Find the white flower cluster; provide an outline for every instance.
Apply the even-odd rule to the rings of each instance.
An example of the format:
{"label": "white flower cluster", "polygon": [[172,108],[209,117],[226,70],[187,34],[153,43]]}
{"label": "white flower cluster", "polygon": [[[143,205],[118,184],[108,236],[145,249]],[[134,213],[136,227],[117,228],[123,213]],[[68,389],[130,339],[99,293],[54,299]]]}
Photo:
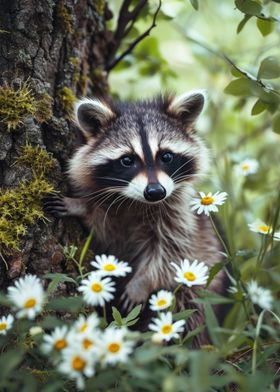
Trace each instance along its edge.
{"label": "white flower cluster", "polygon": [[104,306],[105,302],[108,302],[114,298],[115,287],[115,283],[110,277],[122,277],[131,272],[132,268],[126,262],[118,261],[115,257],[111,255],[107,256],[103,254],[103,255],[95,257],[95,261],[91,262],[91,265],[97,269],[90,273],[86,279],[82,280],[80,287],[78,289],[83,295],[84,301],[88,304],[94,306]]}
{"label": "white flower cluster", "polygon": [[249,298],[252,302],[253,303],[259,306],[263,309],[269,310],[272,308],[273,302],[273,297],[271,291],[260,286],[258,284],[255,280],[251,280],[247,285],[247,290]]}
{"label": "white flower cluster", "polygon": [[[208,268],[205,263],[194,260],[192,264],[187,258],[180,262],[180,266],[173,262],[170,265],[175,269],[176,273],[174,280],[180,284],[190,287],[197,285],[203,285],[207,282],[208,276]],[[153,318],[152,321],[149,325],[149,329],[155,332],[152,337],[153,342],[157,342],[168,341],[174,338],[179,338],[179,334],[184,331],[185,321],[181,320],[173,323],[171,311],[165,313],[160,313],[157,318]],[[154,311],[161,311],[170,308],[175,300],[173,293],[165,290],[161,290],[157,293],[152,295],[149,301],[150,309]]]}
{"label": "white flower cluster", "polygon": [[96,365],[98,364],[103,367],[114,364],[127,361],[128,357],[133,352],[134,343],[129,332],[126,328],[107,327],[103,332],[99,327],[99,319],[94,313],[87,317],[80,315],[79,319],[74,323],[73,327],[69,329],[65,326],[55,328],[51,334],[45,334],[43,337],[44,342],[41,348],[44,353],[50,355],[57,369],[71,379],[75,380],[78,389],[83,389],[85,385],[85,378],[94,376]]}

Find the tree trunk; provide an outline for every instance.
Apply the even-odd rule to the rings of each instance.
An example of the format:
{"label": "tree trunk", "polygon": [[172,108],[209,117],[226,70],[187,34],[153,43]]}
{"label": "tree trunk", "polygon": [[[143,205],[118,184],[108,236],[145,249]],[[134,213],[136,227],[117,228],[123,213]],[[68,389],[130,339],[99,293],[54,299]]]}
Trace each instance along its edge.
{"label": "tree trunk", "polygon": [[0,180],[1,187],[0,202],[0,287],[6,286],[8,281],[26,272],[42,275],[48,272],[63,272],[67,267],[62,245],[74,243],[78,245],[81,240],[82,229],[76,220],[58,220],[46,215],[42,216],[42,198],[47,190],[53,189],[67,192],[66,172],[68,159],[72,155],[76,138],[74,124],[70,121],[71,109],[75,96],[96,94],[107,89],[106,75],[103,70],[107,51],[108,35],[105,28],[105,19],[110,16],[104,0],[0,0],[0,73],[1,77],[0,98]]}

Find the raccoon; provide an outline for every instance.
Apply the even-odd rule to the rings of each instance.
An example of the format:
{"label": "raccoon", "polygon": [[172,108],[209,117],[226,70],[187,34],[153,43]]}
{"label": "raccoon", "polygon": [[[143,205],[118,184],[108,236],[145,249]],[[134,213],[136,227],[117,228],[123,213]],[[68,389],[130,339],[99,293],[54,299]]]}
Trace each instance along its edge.
{"label": "raccoon", "polygon": [[[85,138],[86,143],[79,147],[70,161],[68,174],[76,198],[54,196],[45,203],[47,211],[60,217],[69,215],[78,216],[89,229],[94,226],[94,249],[97,254],[112,254],[121,260],[125,260],[132,266],[133,272],[119,284],[116,306],[121,310],[126,310],[139,303],[143,304],[146,313],[139,328],[146,329],[151,316],[147,304],[150,295],[160,289],[174,290],[176,283],[174,279],[175,270],[169,265],[172,261],[178,263],[183,259],[203,261],[210,267],[221,260],[220,245],[206,216],[192,214],[190,207],[190,202],[195,193],[195,184],[199,178],[206,174],[209,166],[208,150],[194,128],[195,123],[203,108],[205,101],[205,93],[199,90],[190,92],[180,96],[162,95],[154,99],[140,101],[132,103],[114,103],[107,99],[85,98],[78,101],[75,106],[75,120]],[[194,288],[189,289],[185,287],[178,292],[176,305],[177,311],[195,307],[197,310],[190,319],[188,327],[195,328],[204,322],[203,310],[191,301],[196,297]],[[224,289],[224,273],[220,271],[210,286],[211,290],[222,293]],[[207,338],[205,334],[199,337],[199,344],[206,343]]]}

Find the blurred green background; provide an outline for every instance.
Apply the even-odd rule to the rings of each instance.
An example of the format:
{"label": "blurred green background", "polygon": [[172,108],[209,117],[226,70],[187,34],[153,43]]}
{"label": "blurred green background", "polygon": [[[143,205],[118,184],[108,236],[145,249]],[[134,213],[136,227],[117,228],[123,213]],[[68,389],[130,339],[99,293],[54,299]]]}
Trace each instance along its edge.
{"label": "blurred green background", "polygon": [[[280,150],[279,119],[279,87],[280,65],[280,29],[277,17],[280,10],[280,3],[273,1],[228,0],[216,1],[163,0],[161,10],[157,19],[157,25],[145,39],[110,73],[109,82],[112,95],[117,99],[131,100],[149,97],[163,91],[173,91],[179,94],[192,89],[206,89],[208,94],[208,105],[197,124],[198,131],[207,143],[213,158],[208,176],[197,190],[212,191],[225,191],[229,193],[229,199],[220,216],[224,230],[232,251],[254,249],[256,253],[262,241],[261,236],[249,231],[248,224],[259,218],[270,224],[275,215],[278,203]],[[149,5],[123,44],[123,49],[151,25],[153,15],[158,5],[158,1],[149,1]],[[280,282],[279,245],[266,258],[264,266],[266,268],[262,278],[267,283],[272,278],[278,286]],[[245,177],[237,173],[236,166],[246,158],[256,159],[260,165],[257,173]],[[248,278],[253,274],[256,258],[253,251],[244,252],[245,256],[240,259],[243,277]],[[112,29],[116,27],[118,13],[121,1],[108,2],[115,18],[109,23]],[[231,94],[225,93],[225,88],[236,78],[242,81],[240,89],[230,89]],[[249,79],[236,70],[224,57],[225,54],[236,66],[249,73]],[[267,57],[272,58],[272,66],[260,71],[261,62]],[[252,115],[252,108],[259,99],[263,113]],[[246,83],[250,83],[248,92]],[[270,87],[274,92],[270,94]],[[242,27],[242,21],[246,22]]]}

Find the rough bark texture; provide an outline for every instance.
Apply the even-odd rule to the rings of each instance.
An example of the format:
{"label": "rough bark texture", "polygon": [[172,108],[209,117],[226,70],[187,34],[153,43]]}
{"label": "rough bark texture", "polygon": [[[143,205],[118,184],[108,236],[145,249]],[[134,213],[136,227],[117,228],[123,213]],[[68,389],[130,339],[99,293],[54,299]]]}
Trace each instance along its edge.
{"label": "rough bark texture", "polygon": [[[67,110],[72,100],[71,91],[76,96],[103,92],[107,89],[106,76],[103,71],[107,45],[107,35],[105,27],[105,20],[108,10],[104,0],[9,0],[0,0],[0,65],[1,85],[19,89],[26,80],[35,98],[48,94],[52,99],[52,115],[47,121],[39,122],[32,115],[24,116],[21,123],[13,130],[8,130],[4,121],[0,121],[0,181],[2,193],[8,189],[17,189],[22,181],[27,181],[32,175],[32,168],[25,165],[15,165],[15,161],[19,158],[23,147],[28,143],[34,146],[40,146],[53,155],[56,164],[47,176],[47,181],[51,183],[56,190],[67,192],[65,173],[67,161],[72,154],[75,143],[75,127],[67,117]],[[19,250],[13,250],[5,256],[9,269],[0,259],[0,287],[6,286],[10,279],[16,278],[26,271],[40,275],[49,272],[59,272],[65,270],[65,259],[60,244],[77,243],[82,229],[76,220],[57,220],[48,216],[49,222],[38,221],[33,225],[28,225],[27,234],[22,238]],[[2,257],[5,250],[1,249]]]}

